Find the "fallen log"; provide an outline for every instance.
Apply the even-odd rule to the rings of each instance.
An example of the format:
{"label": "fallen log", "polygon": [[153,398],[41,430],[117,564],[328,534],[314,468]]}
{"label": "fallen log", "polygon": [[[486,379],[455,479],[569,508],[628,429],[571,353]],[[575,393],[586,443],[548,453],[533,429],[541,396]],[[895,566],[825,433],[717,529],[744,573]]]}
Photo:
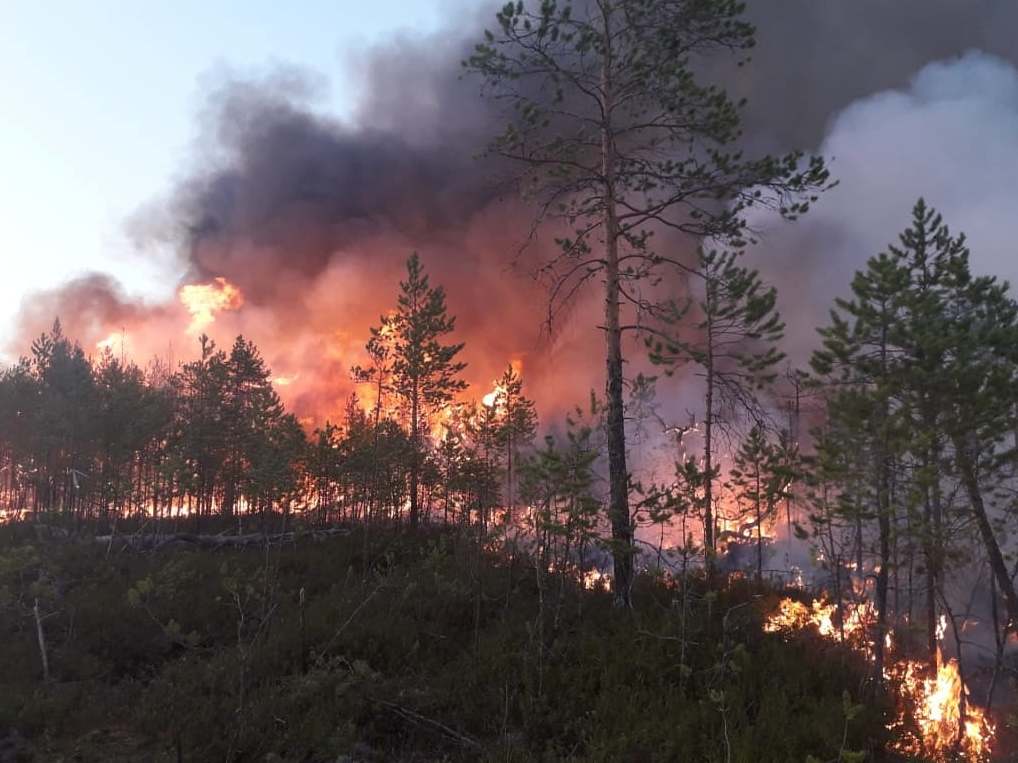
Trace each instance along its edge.
{"label": "fallen log", "polygon": [[395,703],[375,698],[376,703],[407,723],[435,733],[465,748],[476,751],[480,751],[484,748],[476,739],[437,720],[424,716],[413,710]]}
{"label": "fallen log", "polygon": [[202,535],[190,533],[157,533],[95,536],[93,541],[118,550],[126,549],[136,551],[157,551],[170,548],[192,547],[212,550],[245,548],[292,543],[299,539],[322,540],[329,537],[350,535],[350,530],[346,528],[326,528],[316,530],[294,531],[274,534],[254,533],[238,535]]}

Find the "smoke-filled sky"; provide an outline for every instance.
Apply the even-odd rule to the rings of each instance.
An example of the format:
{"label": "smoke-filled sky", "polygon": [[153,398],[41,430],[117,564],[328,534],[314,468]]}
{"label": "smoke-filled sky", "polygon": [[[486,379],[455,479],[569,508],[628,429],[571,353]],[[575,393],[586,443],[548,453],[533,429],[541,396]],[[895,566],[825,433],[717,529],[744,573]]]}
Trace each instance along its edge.
{"label": "smoke-filled sky", "polygon": [[[187,9],[53,10],[23,3],[0,22],[0,66],[19,75],[0,84],[15,117],[1,121],[0,241],[7,266],[0,287],[0,335],[15,352],[59,312],[71,333],[92,344],[123,326],[132,350],[187,356],[186,318],[171,297],[179,284],[225,277],[243,291],[244,305],[220,315],[210,333],[222,343],[241,330],[258,343],[285,384],[284,397],[301,413],[326,415],[339,409],[369,327],[392,302],[403,260],[416,249],[434,278],[447,286],[474,383],[484,386],[511,360],[519,360],[544,411],[559,410],[602,382],[596,299],[581,299],[551,338],[541,335],[543,289],[508,266],[531,218],[525,204],[499,195],[492,166],[474,158],[498,123],[473,81],[460,78],[459,62],[497,4],[477,1],[450,12],[431,6],[407,12],[399,3],[303,3],[297,13],[280,3],[230,3]],[[749,13],[759,27],[759,44],[749,68],[707,67],[737,96],[747,96],[746,141],[750,152],[803,149],[828,155],[840,185],[794,227],[758,219],[766,240],[751,256],[779,288],[793,357],[803,358],[813,344],[814,328],[854,270],[902,229],[917,195],[923,195],[973,241],[975,267],[1018,279],[1018,263],[1007,227],[1018,202],[1018,51],[1013,44],[1018,5],[1008,0],[828,0],[754,0]],[[548,234],[527,255],[539,259]]]}
{"label": "smoke-filled sky", "polygon": [[1007,60],[972,50],[961,57],[926,64],[903,88],[881,91],[855,101],[832,120],[820,149],[833,159],[840,185],[798,225],[767,229],[756,261],[772,282],[782,285],[789,327],[786,338],[787,347],[802,359],[816,342],[812,327],[823,319],[831,303],[869,256],[883,250],[908,223],[911,206],[920,195],[939,210],[954,232],[965,232],[971,249],[973,270],[1018,283],[1018,243],[1011,231],[1011,221],[1018,208],[1018,70]]}
{"label": "smoke-filled sky", "polygon": [[299,6],[267,0],[183,0],[172,2],[4,0],[0,5],[0,257],[4,264],[0,285],[0,345],[9,340],[20,300],[29,290],[53,286],[74,275],[95,270],[112,272],[133,291],[164,296],[172,292],[179,269],[172,257],[147,247],[138,258],[123,223],[141,203],[162,192],[190,162],[196,119],[210,82],[229,76],[229,71],[265,71],[288,65],[302,66],[322,77],[322,104],[335,114],[349,114],[358,97],[357,52],[406,30],[418,33],[434,29],[443,17],[440,4],[374,0],[303,0]]}

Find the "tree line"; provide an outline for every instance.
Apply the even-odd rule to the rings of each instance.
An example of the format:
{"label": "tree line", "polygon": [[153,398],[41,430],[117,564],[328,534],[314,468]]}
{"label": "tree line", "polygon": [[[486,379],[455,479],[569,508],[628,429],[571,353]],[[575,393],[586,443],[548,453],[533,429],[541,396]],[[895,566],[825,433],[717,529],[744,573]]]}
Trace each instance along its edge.
{"label": "tree line", "polygon": [[132,515],[155,518],[190,517],[198,528],[207,516],[263,517],[299,511],[320,522],[385,519],[417,524],[423,515],[487,523],[494,508],[513,501],[514,455],[533,438],[537,423],[533,402],[524,395],[522,377],[509,365],[487,403],[464,403],[455,397],[467,387],[460,375],[466,365],[456,358],[464,345],[442,343],[456,323],[446,310],[444,290],[431,286],[417,256],[412,255],[393,311],[383,317],[366,346],[371,364],[353,369],[355,380],[370,383],[378,398],[367,409],[355,395],[348,400],[342,420],[306,433],[292,414],[286,412],[272,381],[271,372],[254,343],[239,336],[227,353],[206,336],[199,338],[199,357],[172,370],[157,360],[144,369],[106,349],[96,358],[63,333],[59,320],[32,344],[30,354],[0,374],[0,504],[9,517],[48,511],[80,521],[109,521]]}
{"label": "tree line", "polygon": [[[957,629],[974,613],[958,601],[958,578],[970,581],[969,597],[986,596],[998,664],[1018,617],[1013,546],[1009,544],[1016,508],[1015,481],[1018,449],[1018,302],[1007,282],[973,272],[965,235],[952,233],[940,214],[920,198],[898,240],[866,262],[831,309],[807,368],[779,374],[783,325],[776,311],[776,292],[731,254],[699,253],[699,296],[670,304],[668,318],[646,338],[650,359],[667,374],[681,368],[698,376],[703,415],[692,427],[668,427],[681,438],[695,428],[702,448],[677,459],[673,481],[637,491],[652,521],[691,520],[700,530],[685,546],[700,557],[709,577],[723,536],[718,517],[734,518],[756,538],[755,577],[762,582],[766,553],[761,528],[787,522],[788,535],[811,544],[818,585],[831,593],[841,620],[845,601],[870,597],[876,607],[874,676],[882,673],[885,639],[897,623],[917,624],[931,662],[936,661],[942,616]],[[728,468],[719,468],[718,453],[729,456]]]}

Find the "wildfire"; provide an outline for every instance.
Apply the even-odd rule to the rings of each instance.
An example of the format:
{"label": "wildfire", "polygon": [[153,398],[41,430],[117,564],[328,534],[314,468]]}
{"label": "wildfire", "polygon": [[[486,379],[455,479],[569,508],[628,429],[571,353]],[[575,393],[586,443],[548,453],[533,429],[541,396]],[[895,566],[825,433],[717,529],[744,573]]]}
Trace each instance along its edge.
{"label": "wildfire", "polygon": [[780,603],[778,611],[766,620],[764,624],[764,632],[781,632],[801,630],[814,625],[822,636],[830,636],[838,634],[834,624],[835,604],[829,604],[819,598],[808,605],[798,601],[786,598]]}
{"label": "wildfire", "polygon": [[121,331],[117,331],[111,333],[105,338],[97,342],[95,346],[101,352],[109,349],[111,351],[124,346],[127,338],[125,332]]}
{"label": "wildfire", "polygon": [[[723,540],[731,539],[746,540],[755,540],[757,536],[757,526],[755,521],[745,519],[745,509],[730,501],[725,501],[719,511],[717,521],[719,538]],[[777,520],[766,516],[760,528],[760,534],[765,541],[774,541],[777,537]]]}
{"label": "wildfire", "polygon": [[603,589],[607,591],[611,591],[611,578],[609,574],[603,572],[596,568],[592,568],[583,574],[582,583],[584,588],[588,590]]}
{"label": "wildfire", "polygon": [[955,752],[960,751],[968,761],[982,761],[988,758],[994,730],[981,708],[969,704],[967,690],[962,681],[957,659],[945,660],[938,648],[936,676],[926,675],[927,665],[911,660],[903,660],[890,665],[886,674],[897,683],[902,701],[898,717],[890,728],[903,731],[907,729],[908,707],[919,733],[918,737],[905,733],[896,748],[901,752],[938,761],[951,759]]}
{"label": "wildfire", "polygon": [[[931,676],[927,663],[893,655],[894,642],[889,632],[884,638],[888,658],[883,677],[894,686],[898,698],[896,719],[888,725],[899,736],[895,746],[898,752],[932,761],[955,760],[959,754],[972,763],[988,760],[994,729],[982,709],[968,703],[968,691],[962,680],[957,659],[945,660],[938,645],[936,674]],[[869,601],[842,605],[842,626],[836,625],[838,605],[819,598],[808,604],[786,598],[764,624],[765,632],[789,632],[815,627],[821,637],[843,640],[857,650],[871,654],[872,642],[869,637],[876,619],[875,609]],[[946,628],[946,618],[942,617],[937,630],[938,640],[943,638]]]}
{"label": "wildfire", "polygon": [[[496,380],[493,384],[491,391],[484,395],[481,401],[483,405],[488,408],[502,408],[505,404],[505,398],[508,392],[506,387],[500,381]],[[518,358],[512,358],[509,363],[514,373],[518,375],[522,373],[523,361]]]}
{"label": "wildfire", "polygon": [[[567,562],[563,565],[559,565],[552,561],[547,568],[549,573],[559,573],[575,579],[587,590],[601,590],[610,592],[612,588],[612,578],[610,573],[602,571],[595,566],[583,572],[579,566],[571,562]],[[533,507],[528,507],[529,512],[533,513]]]}
{"label": "wildfire", "polygon": [[434,415],[430,423],[430,436],[433,442],[437,444],[442,440],[449,431],[456,412],[453,405],[447,404],[439,409]]}
{"label": "wildfire", "polygon": [[217,314],[225,310],[235,310],[243,305],[244,299],[240,289],[222,277],[218,277],[207,283],[189,284],[180,288],[178,296],[180,301],[191,316],[191,321],[187,329],[188,334],[197,335],[213,322]]}

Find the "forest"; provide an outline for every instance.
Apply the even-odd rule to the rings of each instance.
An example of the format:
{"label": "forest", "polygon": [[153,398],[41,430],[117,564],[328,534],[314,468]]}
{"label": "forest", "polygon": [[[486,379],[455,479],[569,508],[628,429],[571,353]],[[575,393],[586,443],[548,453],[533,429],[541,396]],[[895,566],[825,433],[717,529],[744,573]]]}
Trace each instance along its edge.
{"label": "forest", "polygon": [[1018,495],[1018,297],[1006,281],[973,268],[968,238],[922,198],[904,200],[899,234],[840,287],[806,359],[785,355],[785,335],[799,316],[780,313],[781,295],[757,259],[759,214],[796,226],[837,183],[827,159],[799,152],[753,156],[742,150],[741,105],[705,77],[702,61],[721,56],[750,67],[755,30],[733,0],[607,0],[577,5],[508,3],[462,63],[464,78],[505,113],[482,161],[505,172],[555,249],[534,270],[548,296],[533,318],[554,334],[579,294],[596,294],[605,385],[573,390],[574,404],[542,419],[523,364],[510,359],[489,389],[468,385],[469,345],[426,256],[403,250],[400,280],[378,285],[386,305],[344,371],[341,416],[312,421],[287,410],[278,377],[250,337],[217,343],[216,303],[185,360],[133,357],[114,341],[83,345],[57,316],[0,378],[0,760],[411,760],[1004,761],[1017,754],[1015,705],[1018,550],[1012,540]]}

